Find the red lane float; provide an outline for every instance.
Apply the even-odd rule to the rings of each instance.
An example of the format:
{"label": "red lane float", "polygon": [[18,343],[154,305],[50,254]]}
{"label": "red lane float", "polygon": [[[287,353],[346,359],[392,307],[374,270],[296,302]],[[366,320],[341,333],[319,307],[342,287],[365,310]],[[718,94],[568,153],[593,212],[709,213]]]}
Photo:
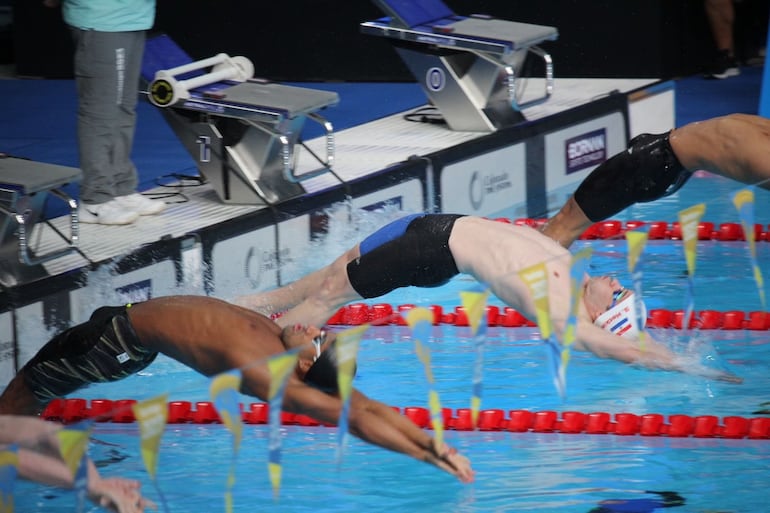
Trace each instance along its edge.
{"label": "red lane float", "polygon": [[[665,415],[654,413],[645,414],[594,412],[565,411],[560,413],[552,410],[534,411],[522,409],[485,409],[478,412],[477,422],[474,427],[471,408],[442,408],[443,425],[446,429],[460,431],[494,431],[585,434],[611,434],[623,436],[651,436],[750,439],[770,439],[770,417],[758,417],[726,416],[722,418],[712,415],[693,416],[682,414]],[[138,401],[129,399],[123,400],[93,399],[89,402],[79,397],[53,400],[41,415],[44,419],[69,424],[89,419],[105,422],[136,422],[130,407]],[[222,422],[212,402],[170,401],[168,405],[168,424],[213,424]],[[247,424],[268,424],[270,404],[257,402],[241,408],[242,421]],[[394,410],[404,415],[421,428],[432,429],[430,413],[427,408],[414,406],[401,408],[393,406]],[[281,424],[286,425],[315,426],[333,426],[304,415],[281,412]]]}
{"label": "red lane float", "polygon": [[[336,326],[357,325],[368,323],[375,325],[406,325],[403,316],[409,310],[416,307],[413,303],[395,306],[384,304],[375,304],[355,303],[340,308],[329,320],[327,324]],[[731,311],[721,312],[713,310],[694,311],[689,325],[690,329],[759,330],[770,330],[770,312],[756,311],[747,312],[739,311]],[[486,321],[488,326],[513,327],[536,327],[535,323],[527,319],[519,312],[513,308],[488,305],[486,309]],[[647,327],[652,328],[669,328],[682,329],[684,320],[684,310],[651,309],[648,314]],[[428,309],[432,310],[434,325],[468,326],[468,318],[464,306],[455,306],[452,311],[445,311],[441,305],[429,305]]]}
{"label": "red lane float", "polygon": [[[639,229],[647,230],[649,240],[682,240],[681,226],[678,221],[670,223],[663,221],[647,221],[631,220],[624,223],[618,220],[606,220],[592,224],[580,235],[579,240],[600,240],[619,239],[624,237],[627,231]],[[703,221],[698,223],[697,236],[698,240],[731,241],[745,241],[745,235],[741,222],[726,222],[716,225],[712,222]],[[504,218],[496,218],[497,221],[507,222],[519,225],[524,225],[539,228],[545,224],[546,219],[519,218],[512,221]],[[755,224],[755,241],[770,241],[770,225]]]}

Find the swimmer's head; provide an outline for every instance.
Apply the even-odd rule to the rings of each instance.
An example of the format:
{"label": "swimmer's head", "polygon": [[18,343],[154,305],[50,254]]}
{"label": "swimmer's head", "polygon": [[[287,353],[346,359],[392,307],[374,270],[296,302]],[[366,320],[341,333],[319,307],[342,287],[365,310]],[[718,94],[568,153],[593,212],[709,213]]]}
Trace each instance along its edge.
{"label": "swimmer's head", "polygon": [[[601,314],[594,320],[594,324],[607,331],[625,338],[638,338],[640,330],[638,325],[636,304],[634,293],[626,288],[616,293],[617,297],[608,310]],[[642,301],[642,329],[646,320],[646,307]]]}
{"label": "swimmer's head", "polygon": [[[638,338],[640,330],[637,319],[636,299],[632,290],[623,288],[618,281],[613,278],[605,276],[598,278],[590,278],[585,287],[585,302],[595,324],[605,330],[625,338]],[[646,307],[642,301],[642,329],[646,320]]]}
{"label": "swimmer's head", "polygon": [[311,386],[327,393],[336,393],[338,389],[337,372],[336,335],[319,328],[297,325],[284,328],[281,338],[288,349],[302,345],[298,361],[298,376],[302,381]]}
{"label": "swimmer's head", "polygon": [[327,334],[323,329],[320,335],[312,340],[316,353],[314,360],[304,377],[305,383],[327,393],[336,393],[338,389],[336,348],[333,342],[324,350],[320,350],[327,338]]}

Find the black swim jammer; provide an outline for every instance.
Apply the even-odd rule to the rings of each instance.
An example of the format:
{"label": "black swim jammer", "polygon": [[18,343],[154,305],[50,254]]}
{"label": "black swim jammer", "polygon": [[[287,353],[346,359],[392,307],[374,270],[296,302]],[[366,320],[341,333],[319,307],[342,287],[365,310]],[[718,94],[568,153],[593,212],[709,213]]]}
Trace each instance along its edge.
{"label": "black swim jammer", "polygon": [[68,329],[53,338],[24,366],[21,372],[26,384],[40,402],[46,403],[55,398],[64,396],[90,383],[116,381],[140,371],[148,366],[157,357],[157,352],[150,351],[143,347],[131,325],[126,311],[128,307],[103,307],[96,310],[88,321]]}
{"label": "black swim jammer", "polygon": [[649,202],[674,193],[685,184],[693,173],[683,166],[673,151],[669,139],[669,133],[661,134],[641,134],[631,140],[627,150],[617,154],[596,168],[579,186],[573,195],[575,200],[589,220],[596,222],[605,219],[638,202]]}
{"label": "black swim jammer", "polygon": [[432,287],[443,285],[459,273],[457,266],[449,248],[449,238],[455,221],[463,215],[447,214],[417,214],[398,219],[371,235],[360,244],[361,256],[347,264],[347,270],[349,281],[356,292],[364,298],[378,297],[398,288],[407,286]]}

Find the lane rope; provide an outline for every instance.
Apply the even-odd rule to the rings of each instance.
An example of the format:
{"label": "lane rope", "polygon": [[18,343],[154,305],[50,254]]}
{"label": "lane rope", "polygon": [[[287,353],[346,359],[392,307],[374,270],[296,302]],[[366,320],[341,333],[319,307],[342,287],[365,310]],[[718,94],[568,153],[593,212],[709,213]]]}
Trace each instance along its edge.
{"label": "lane rope", "polygon": [[[626,231],[644,228],[647,232],[649,240],[682,240],[682,234],[681,227],[679,222],[654,221],[650,222],[635,220],[631,220],[624,222],[617,220],[606,220],[593,224],[580,235],[579,240],[594,240],[623,239]],[[698,223],[697,238],[701,241],[746,241],[741,222],[728,222],[718,223],[703,221]],[[518,218],[513,220],[506,218],[494,218],[498,221],[538,228],[542,227],[548,219]],[[755,223],[755,238],[756,242],[765,241],[770,242],[770,224],[766,227],[761,224]]]}
{"label": "lane rope", "polygon": [[[753,417],[673,414],[666,416],[656,413],[645,414],[571,411],[558,412],[553,410],[534,411],[522,409],[486,409],[479,412],[478,422],[474,429],[470,408],[442,408],[445,429],[460,431],[500,431],[517,432],[621,435],[770,440],[770,417]],[[69,398],[52,400],[41,415],[43,419],[70,424],[89,419],[99,422],[132,423],[136,421],[131,406],[138,401],[131,399],[120,400]],[[168,406],[168,424],[217,424],[222,422],[213,403],[209,401],[169,401]],[[268,422],[269,404],[255,401],[246,407],[240,404],[242,419],[245,424],[262,425]],[[394,410],[404,415],[421,428],[431,429],[430,412],[426,407],[409,406],[401,408],[393,406]],[[286,425],[334,427],[329,424],[321,423],[306,415],[281,412],[281,424]]]}
{"label": "lane rope", "polygon": [[[418,306],[414,304],[393,305],[385,303],[370,304],[366,303],[354,303],[341,307],[326,323],[332,326],[355,326],[369,323],[373,325],[406,325],[403,315],[409,310]],[[690,321],[690,328],[708,330],[718,329],[729,330],[770,330],[770,312],[758,311],[747,312],[738,310],[723,311],[711,310],[701,310],[694,313]],[[491,327],[537,327],[536,323],[527,319],[513,307],[486,305],[487,325]],[[433,312],[433,325],[469,326],[469,320],[464,306],[450,307],[447,311],[442,305],[431,305],[426,307]],[[648,312],[647,328],[668,328],[681,329],[684,322],[684,310],[652,309]],[[281,316],[276,314],[273,318]]]}

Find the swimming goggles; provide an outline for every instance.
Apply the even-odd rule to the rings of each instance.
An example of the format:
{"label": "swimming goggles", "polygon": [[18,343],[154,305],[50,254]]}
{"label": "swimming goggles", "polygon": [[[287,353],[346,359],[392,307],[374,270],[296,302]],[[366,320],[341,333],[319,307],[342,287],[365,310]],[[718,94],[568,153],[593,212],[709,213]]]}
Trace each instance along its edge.
{"label": "swimming goggles", "polygon": [[313,338],[312,342],[315,348],[315,356],[313,362],[317,361],[321,354],[321,346],[325,343],[327,336],[326,330],[321,329],[319,335]]}
{"label": "swimming goggles", "polygon": [[612,300],[611,304],[607,310],[609,310],[613,308],[623,297],[627,291],[627,290],[628,289],[622,288],[618,290],[613,292],[612,296]]}

